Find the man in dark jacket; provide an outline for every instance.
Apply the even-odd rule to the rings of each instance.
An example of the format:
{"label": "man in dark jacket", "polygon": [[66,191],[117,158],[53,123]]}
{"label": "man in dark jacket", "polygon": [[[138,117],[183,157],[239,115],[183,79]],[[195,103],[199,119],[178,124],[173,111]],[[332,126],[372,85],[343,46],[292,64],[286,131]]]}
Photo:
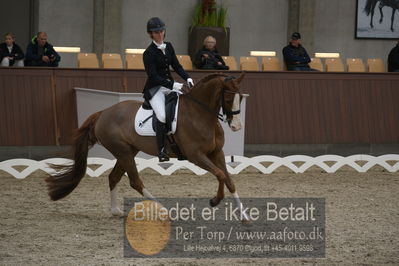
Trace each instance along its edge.
{"label": "man in dark jacket", "polygon": [[389,54],[388,59],[388,72],[399,72],[399,39],[397,45],[393,48],[392,49]]}
{"label": "man in dark jacket", "polygon": [[32,66],[53,67],[57,67],[61,59],[58,53],[54,49],[52,45],[47,42],[47,34],[44,32],[39,32],[32,40],[28,45],[25,60],[25,66]]}
{"label": "man in dark jacket", "polygon": [[15,39],[13,34],[8,32],[5,36],[5,42],[0,44],[0,58],[1,66],[6,66],[6,67],[15,65],[16,66],[22,67],[24,66],[23,62],[24,54],[21,48],[15,43]]}
{"label": "man in dark jacket", "polygon": [[291,37],[290,43],[285,47],[283,49],[283,54],[285,63],[287,67],[287,70],[292,71],[312,71],[314,70],[310,68],[308,64],[312,61],[311,60],[305,49],[301,44],[300,41],[301,37],[300,33],[296,32],[294,32]]}

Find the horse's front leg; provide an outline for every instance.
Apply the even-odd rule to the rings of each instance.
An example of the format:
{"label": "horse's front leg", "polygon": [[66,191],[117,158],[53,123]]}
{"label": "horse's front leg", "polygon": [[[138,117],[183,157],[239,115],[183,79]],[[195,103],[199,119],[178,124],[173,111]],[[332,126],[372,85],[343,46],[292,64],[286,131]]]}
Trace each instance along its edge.
{"label": "horse's front leg", "polygon": [[[215,163],[209,158],[204,154],[198,154],[190,159],[192,162],[215,175],[218,179],[219,183],[219,187],[217,196],[210,200],[210,205],[213,207],[220,203],[220,202],[224,197],[223,184],[226,184],[227,187],[232,194],[238,207],[240,208],[241,217],[243,222],[250,221],[241,202],[237,192],[234,184],[232,180],[227,172],[225,163],[224,154],[222,151],[220,151],[210,155],[211,158],[215,160]],[[218,164],[218,166],[214,164]]]}
{"label": "horse's front leg", "polygon": [[[215,197],[210,200],[210,204],[212,207],[217,206],[224,197],[224,188],[225,182],[229,179],[231,180],[227,171],[226,166],[224,155],[225,154],[221,151],[215,151],[209,156],[208,156],[211,161],[220,169],[223,171],[225,176],[226,176],[225,180],[223,180],[219,178],[218,179],[219,184],[217,194]],[[234,188],[234,184],[232,184],[233,186]]]}

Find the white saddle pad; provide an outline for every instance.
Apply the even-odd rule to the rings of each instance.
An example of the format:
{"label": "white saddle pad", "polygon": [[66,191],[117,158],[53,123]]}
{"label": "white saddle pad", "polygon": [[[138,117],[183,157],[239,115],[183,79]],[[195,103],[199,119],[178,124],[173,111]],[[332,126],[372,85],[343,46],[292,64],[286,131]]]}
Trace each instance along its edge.
{"label": "white saddle pad", "polygon": [[[153,110],[147,110],[142,108],[142,106],[141,106],[136,114],[135,119],[135,131],[136,131],[138,135],[145,136],[156,136],[156,134],[152,126],[152,117],[146,121],[145,121],[148,117],[153,115]],[[173,134],[176,132],[177,124],[177,118],[179,103],[179,98],[176,105],[174,118],[172,124],[172,131],[167,133],[169,134]]]}

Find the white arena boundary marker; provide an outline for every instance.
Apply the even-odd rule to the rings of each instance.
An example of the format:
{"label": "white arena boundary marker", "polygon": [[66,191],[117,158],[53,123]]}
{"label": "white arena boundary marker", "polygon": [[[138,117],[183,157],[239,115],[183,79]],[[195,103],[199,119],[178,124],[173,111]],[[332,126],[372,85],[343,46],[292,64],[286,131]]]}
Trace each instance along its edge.
{"label": "white arena boundary marker", "polygon": [[[264,174],[270,174],[283,165],[296,173],[303,173],[313,166],[317,166],[329,173],[334,173],[344,166],[348,166],[361,173],[367,172],[371,168],[377,165],[382,167],[389,172],[394,173],[399,170],[399,154],[389,154],[376,157],[362,154],[345,157],[334,155],[324,155],[316,157],[312,157],[303,155],[296,155],[284,157],[271,156],[266,155],[249,158],[242,156],[234,156],[234,163],[229,163],[231,156],[226,156],[227,169],[230,174],[238,174],[242,171],[251,166],[257,169]],[[51,164],[59,165],[72,164],[72,160],[61,158],[53,158],[40,161],[25,159],[13,159],[0,162],[0,170],[4,171],[18,179],[23,179],[37,170],[42,170],[50,174],[57,172],[51,166]],[[138,172],[148,168],[153,170],[162,175],[170,175],[180,169],[187,169],[197,175],[205,175],[206,171],[187,161],[179,161],[173,158],[169,162],[159,163],[157,157],[150,159],[135,158]],[[114,167],[116,160],[112,160],[103,158],[92,157],[88,159],[88,165],[98,165],[100,166],[94,170],[88,166],[86,173],[92,177],[97,177]],[[19,172],[14,167],[17,166],[25,166],[26,168]],[[262,163],[269,163],[267,167],[263,166]],[[303,163],[297,167],[295,163]],[[362,164],[357,163],[362,161]]]}

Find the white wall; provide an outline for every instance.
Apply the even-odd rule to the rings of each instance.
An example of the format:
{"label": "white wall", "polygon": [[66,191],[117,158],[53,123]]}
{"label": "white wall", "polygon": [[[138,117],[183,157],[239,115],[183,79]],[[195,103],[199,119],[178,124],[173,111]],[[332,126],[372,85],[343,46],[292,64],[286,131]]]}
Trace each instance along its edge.
{"label": "white wall", "polygon": [[254,50],[269,50],[276,51],[279,58],[282,59],[282,49],[287,43],[286,39],[288,23],[288,0],[252,0],[248,1],[236,0],[228,0],[224,1],[226,7],[228,7],[229,21],[231,31],[230,54],[235,56],[238,61],[240,56],[249,56],[249,51]]}
{"label": "white wall", "polygon": [[150,44],[151,40],[148,36],[146,29],[146,25],[149,18],[154,17],[160,17],[165,23],[167,28],[166,33],[166,40],[172,42],[177,54],[187,54],[188,47],[187,43],[188,33],[188,28],[191,23],[192,14],[197,1],[195,0],[153,0],[149,1],[135,0],[123,0],[122,23],[123,27],[122,32],[122,51],[126,48],[146,48]]}
{"label": "white wall", "polygon": [[[39,9],[38,30],[47,32],[48,38],[48,42],[55,46],[79,46],[83,52],[91,52],[93,48],[93,0],[70,0],[66,1],[60,0],[39,0]],[[61,59],[60,67],[76,67],[76,54],[66,53],[60,53]]]}
{"label": "white wall", "polygon": [[[228,25],[231,29],[230,54],[236,57],[249,55],[249,50],[272,50],[277,51],[277,55],[282,59],[281,49],[287,44],[288,0],[223,0],[224,6],[228,8]],[[389,40],[373,40],[355,39],[356,1],[338,0],[316,0],[313,41],[314,49],[309,46],[308,51],[312,56],[314,52],[341,52],[342,58],[353,57],[365,58],[369,57],[377,57],[385,59],[391,48],[395,45],[395,41]],[[150,42],[146,32],[146,22],[150,17],[158,16],[164,20],[167,25],[167,40],[172,42],[178,54],[186,54],[188,49],[187,44],[188,30],[197,0],[153,0],[149,1],[135,0],[122,0],[122,34],[120,51],[112,51],[123,54],[125,48],[146,48]],[[57,0],[39,0],[39,30],[48,32],[49,42],[56,46],[80,46],[84,52],[92,52],[93,46],[93,0],[71,0],[67,1]],[[61,67],[76,67],[76,54],[62,54]],[[379,14],[374,22],[378,23]],[[395,17],[399,21],[399,14]]]}
{"label": "white wall", "polygon": [[[230,53],[238,59],[241,56],[248,56],[250,50],[273,50],[278,52],[278,56],[282,57],[281,53],[282,47],[286,45],[286,41],[288,5],[288,0],[253,0],[249,1],[237,0],[226,0],[222,2],[228,9],[228,21],[227,25],[231,28]],[[150,42],[146,30],[146,22],[150,17],[157,16],[164,20],[167,26],[167,40],[172,42],[178,54],[188,54],[188,29],[191,24],[194,8],[198,1],[194,0],[177,0],[173,1],[157,0],[148,1],[136,0],[124,0],[123,5],[123,17],[122,50],[125,48],[146,48]]]}

